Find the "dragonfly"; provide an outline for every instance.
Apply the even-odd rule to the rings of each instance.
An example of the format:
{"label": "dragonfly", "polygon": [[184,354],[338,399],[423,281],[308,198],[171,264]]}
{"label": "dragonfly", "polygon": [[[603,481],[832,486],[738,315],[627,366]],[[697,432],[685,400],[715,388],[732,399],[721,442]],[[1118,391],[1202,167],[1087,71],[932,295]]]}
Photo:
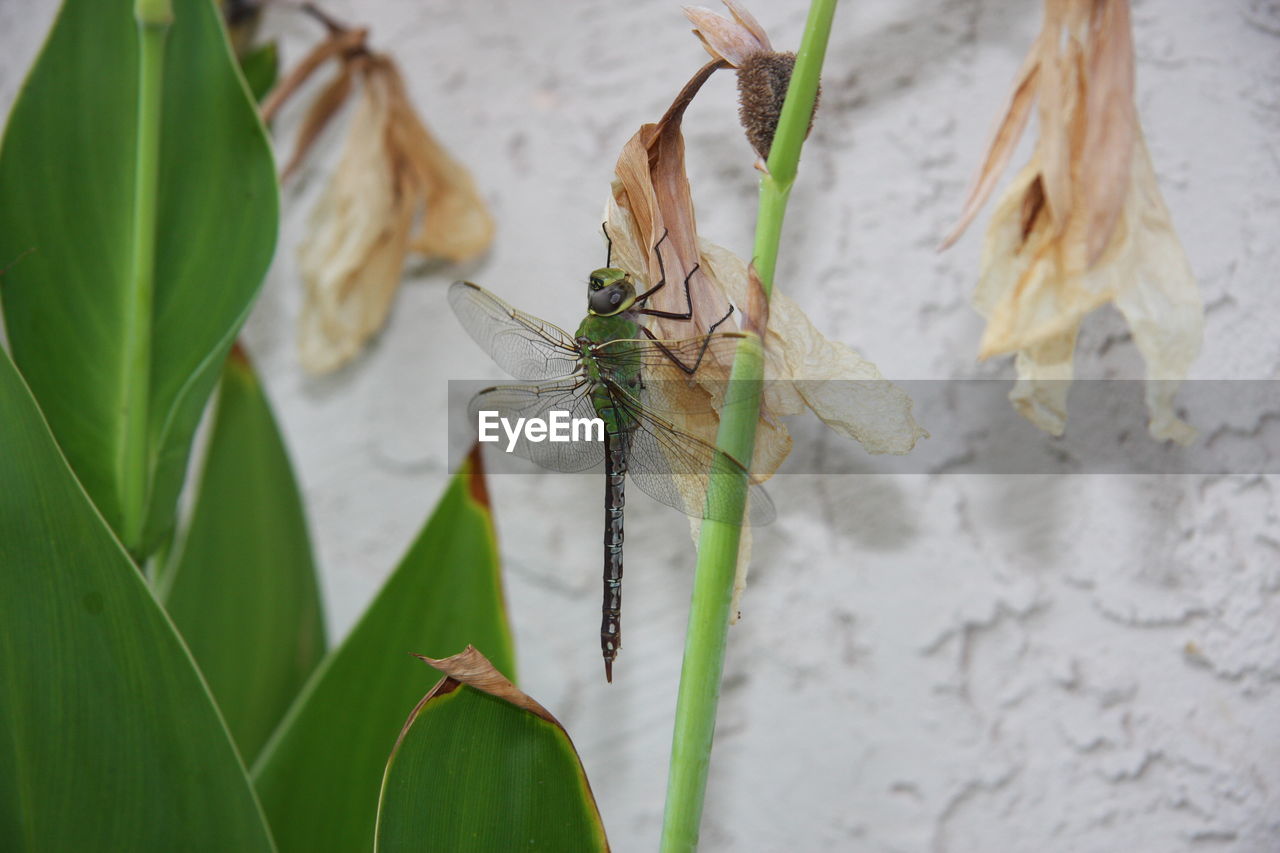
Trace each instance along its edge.
{"label": "dragonfly", "polygon": [[[773,519],[774,507],[761,485],[752,481],[743,464],[676,425],[678,419],[654,394],[653,372],[672,365],[691,378],[709,357],[727,366],[743,333],[714,331],[732,313],[732,309],[703,335],[683,340],[662,340],[641,324],[641,315],[689,319],[693,312],[662,312],[646,307],[647,300],[665,285],[665,271],[655,286],[640,294],[629,272],[607,265],[589,273],[587,294],[588,312],[573,335],[546,321],[519,310],[475,284],[459,280],[451,286],[448,302],[470,336],[503,368],[521,382],[490,387],[475,395],[468,408],[474,423],[479,412],[493,412],[513,423],[518,418],[547,418],[551,412],[568,412],[572,418],[598,418],[604,422],[603,441],[554,442],[516,438],[513,451],[546,468],[577,473],[604,463],[605,487],[603,594],[600,639],[606,678],[611,683],[613,665],[621,645],[621,587],[623,572],[623,515],[625,483],[628,478],[651,498],[690,515],[733,524],[763,524]],[[721,489],[699,487],[727,477],[747,484],[746,512]]]}

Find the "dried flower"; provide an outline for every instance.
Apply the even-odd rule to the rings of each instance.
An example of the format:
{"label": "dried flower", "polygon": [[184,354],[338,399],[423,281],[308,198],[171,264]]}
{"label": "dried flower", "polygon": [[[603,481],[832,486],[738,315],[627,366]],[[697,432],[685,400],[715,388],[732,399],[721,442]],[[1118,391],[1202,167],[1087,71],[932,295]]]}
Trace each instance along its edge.
{"label": "dried flower", "polygon": [[1063,432],[1076,335],[1085,314],[1110,301],[1121,311],[1147,364],[1149,430],[1155,438],[1189,444],[1196,432],[1173,414],[1172,396],[1199,351],[1204,314],[1196,284],[1163,202],[1136,115],[1132,41],[1127,0],[1047,0],[1044,25],[1019,74],[1005,112],[958,221],[941,246],[949,246],[970,223],[995,186],[1027,122],[1033,102],[1038,101],[1040,136],[1031,159],[999,201],[988,229],[975,305],[989,320],[978,355],[982,358],[1015,351],[1019,381],[1009,396],[1016,408],[1037,426],[1056,435]]}
{"label": "dried flower", "polygon": [[269,117],[316,69],[332,58],[340,62],[339,74],[319,93],[304,119],[295,150],[282,174],[290,175],[354,90],[361,94],[338,165],[313,214],[310,233],[300,250],[300,267],[307,293],[300,321],[300,353],[303,366],[317,374],[337,369],[358,354],[364,343],[385,324],[409,250],[451,262],[463,262],[485,251],[492,240],[493,222],[467,170],[444,150],[416,115],[397,66],[390,57],[366,50],[364,30],[346,29],[325,18],[331,36],[309,54],[269,98],[262,111]]}
{"label": "dried flower", "polygon": [[727,18],[704,7],[684,6],[684,14],[695,26],[694,32],[713,59],[722,59],[733,67],[740,67],[758,53],[772,53],[773,49],[767,34],[755,18],[736,0],[723,0],[733,19]]}
{"label": "dried flower", "polygon": [[[768,324],[764,339],[767,358],[763,404],[750,471],[756,480],[768,479],[790,451],[791,437],[777,417],[810,409],[834,429],[859,441],[872,453],[906,453],[926,432],[913,420],[911,398],[883,378],[875,366],[844,345],[824,338],[793,301],[775,289],[771,306],[756,298],[760,287],[748,265],[728,251],[698,238],[688,178],[684,169],[683,112],[702,84],[722,63],[717,59],[703,67],[683,89],[658,123],[644,125],[623,147],[605,214],[615,263],[643,282],[655,282],[660,274],[655,247],[660,239],[667,286],[653,295],[650,308],[682,313],[691,302],[692,320],[653,318],[652,329],[659,338],[691,338],[704,333],[734,304],[743,310],[717,329],[725,332],[739,316],[750,328]],[[661,406],[681,428],[714,444],[720,419],[706,397],[722,393],[731,365],[712,358],[704,361],[692,382],[674,365],[658,373],[655,391],[677,397]],[[744,581],[749,539],[744,536],[734,601]],[[847,394],[850,384],[831,380],[860,380],[857,395]],[[672,287],[688,279],[688,303],[683,287]],[[696,542],[699,520],[690,518]],[[700,505],[697,494],[689,494],[690,505]]]}
{"label": "dried flower", "polygon": [[[736,0],[722,0],[733,18],[727,18],[703,7],[684,7],[685,16],[696,26],[694,32],[710,55],[736,69],[740,103],[739,117],[749,142],[762,160],[768,158],[795,63],[795,54],[788,52],[775,52],[765,32],[753,16]],[[814,113],[818,107],[815,96]]]}

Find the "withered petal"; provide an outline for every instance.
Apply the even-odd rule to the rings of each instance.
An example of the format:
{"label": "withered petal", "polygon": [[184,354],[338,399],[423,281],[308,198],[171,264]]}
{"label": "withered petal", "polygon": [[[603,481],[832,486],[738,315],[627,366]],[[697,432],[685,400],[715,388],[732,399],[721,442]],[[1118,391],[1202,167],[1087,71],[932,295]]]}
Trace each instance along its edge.
{"label": "withered petal", "polygon": [[[659,337],[675,339],[696,336],[722,317],[729,306],[722,294],[705,280],[705,272],[699,268],[699,251],[692,198],[684,163],[684,143],[681,127],[684,110],[720,63],[716,60],[703,66],[682,89],[659,122],[644,125],[624,146],[616,165],[611,204],[627,212],[628,220],[617,224],[617,230],[635,246],[620,246],[624,257],[630,252],[645,260],[629,270],[646,283],[656,284],[663,272],[668,285],[652,297],[650,308],[678,313],[686,310],[692,301],[692,321],[658,319],[653,326]],[[628,221],[637,230],[630,236],[621,231]],[[660,240],[663,263],[660,270],[656,248]],[[737,327],[731,321],[720,327],[723,332]],[[613,222],[609,221],[610,235],[616,230]]]}
{"label": "withered petal", "polygon": [[979,359],[1029,348],[1076,326],[1084,315],[1110,300],[1123,283],[1128,270],[1127,245],[1128,228],[1118,229],[1110,251],[1116,261],[1086,271],[1077,267],[1072,259],[1080,254],[1067,245],[1080,229],[1057,235],[1053,223],[1043,215],[1031,222],[1029,232],[1025,231],[1024,208],[1027,193],[1040,179],[1038,157],[1033,157],[1003,194],[993,213],[982,252],[981,269],[973,304],[989,320],[980,345]]}
{"label": "withered petal", "polygon": [[1096,263],[1108,244],[1112,231],[1120,217],[1130,185],[1129,175],[1137,123],[1134,106],[1134,59],[1128,0],[1109,0],[1094,5],[1088,49],[1085,94],[1086,131],[1079,153],[1081,192],[1080,207],[1087,218],[1086,243],[1088,266]]}
{"label": "withered petal", "polygon": [[[300,350],[304,366],[315,373],[333,370],[350,360],[384,324],[400,282],[405,259],[411,248],[456,262],[485,250],[492,236],[493,224],[467,172],[430,136],[414,111],[399,71],[389,57],[372,53],[356,60],[362,96],[337,168],[313,215],[312,232],[300,251],[300,266],[307,292],[301,318]],[[412,233],[419,216],[422,220],[415,238]]]}
{"label": "withered petal", "polygon": [[331,58],[345,54],[362,46],[367,36],[367,29],[352,29],[332,33],[306,55],[283,80],[276,85],[261,106],[261,114],[264,122],[270,122],[283,103],[296,92],[323,63]]}
{"label": "withered petal", "polygon": [[1015,359],[1017,380],[1008,397],[1015,409],[1040,429],[1058,437],[1065,431],[1067,415],[1066,402],[1073,374],[1074,351],[1078,329],[1077,325],[1044,339],[1035,345],[1019,351]]}
{"label": "withered petal", "polygon": [[739,0],[722,0],[723,4],[727,7],[734,18],[740,24],[756,39],[765,50],[773,50],[767,34],[756,18],[751,14]]}
{"label": "withered petal", "polygon": [[337,166],[313,214],[310,233],[299,250],[299,264],[306,291],[300,322],[300,354],[304,367],[317,374],[334,370],[354,357],[367,339],[383,325],[399,283],[413,218],[414,196],[408,192],[384,139],[390,112],[389,93],[374,75],[363,74],[362,95]]}
{"label": "withered petal", "polygon": [[457,263],[472,259],[485,251],[491,243],[494,230],[493,220],[468,170],[448,153],[424,125],[413,106],[399,70],[389,58],[379,56],[379,69],[389,93],[390,119],[386,129],[386,143],[415,195],[415,214],[421,209],[422,221],[410,244],[413,249],[426,256]]}
{"label": "withered petal", "polygon": [[1040,171],[1039,190],[1046,215],[1051,218],[1052,232],[1056,237],[1065,230],[1072,212],[1073,169],[1072,154],[1073,132],[1083,127],[1084,115],[1078,107],[1082,57],[1078,43],[1069,38],[1065,55],[1054,49],[1046,49],[1042,55],[1038,103],[1039,134],[1036,150]]}
{"label": "withered petal", "polygon": [[727,18],[705,7],[683,6],[684,15],[694,24],[694,32],[713,59],[723,59],[734,67],[739,67],[754,54],[772,49],[767,35],[753,16],[733,0],[723,0],[733,17]]}
{"label": "withered petal", "polygon": [[942,251],[954,244],[971,223],[994,189],[1025,129],[1036,94],[1040,63],[1038,43],[1028,54],[1018,75],[1003,115],[987,147],[987,154],[970,187],[958,219],[939,245],[938,250]]}
{"label": "withered petal", "polygon": [[346,101],[352,90],[352,81],[353,75],[352,62],[360,62],[356,59],[342,64],[338,74],[317,96],[309,108],[298,133],[294,151],[285,167],[281,170],[280,177],[281,182],[288,178],[299,165],[319,136]]}
{"label": "withered petal", "polygon": [[1135,236],[1135,274],[1133,283],[1116,294],[1115,304],[1128,323],[1136,346],[1146,362],[1147,383],[1146,400],[1150,417],[1149,430],[1153,437],[1186,445],[1194,439],[1197,432],[1174,415],[1173,400],[1179,381],[1186,377],[1201,347],[1204,321],[1203,304],[1190,264],[1172,225],[1170,214],[1163,200],[1145,143],[1139,132],[1133,165],[1133,193],[1138,199],[1142,227]]}

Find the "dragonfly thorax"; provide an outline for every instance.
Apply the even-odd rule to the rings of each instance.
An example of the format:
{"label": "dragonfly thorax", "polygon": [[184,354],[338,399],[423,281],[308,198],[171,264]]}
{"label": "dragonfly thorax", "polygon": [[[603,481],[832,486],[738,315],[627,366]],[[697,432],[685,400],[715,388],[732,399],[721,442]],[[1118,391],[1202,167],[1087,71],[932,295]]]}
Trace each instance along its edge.
{"label": "dragonfly thorax", "polygon": [[590,314],[598,316],[611,316],[620,314],[632,308],[636,301],[636,290],[628,272],[618,268],[607,267],[594,270],[589,277],[588,292],[588,308]]}

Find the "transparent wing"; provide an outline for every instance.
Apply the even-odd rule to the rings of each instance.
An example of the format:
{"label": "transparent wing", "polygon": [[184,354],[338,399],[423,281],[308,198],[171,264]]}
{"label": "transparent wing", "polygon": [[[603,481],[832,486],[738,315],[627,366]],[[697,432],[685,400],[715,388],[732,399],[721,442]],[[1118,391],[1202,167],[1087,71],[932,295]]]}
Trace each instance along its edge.
{"label": "transparent wing", "polygon": [[[677,340],[619,339],[592,346],[591,351],[602,372],[611,377],[626,377],[638,370],[643,379],[643,388],[628,390],[631,395],[638,398],[645,411],[664,413],[702,414],[719,410],[729,383],[729,373],[738,344],[746,335],[739,333],[716,333],[695,338]],[[691,376],[677,367],[675,360],[690,368],[697,368]]]}
{"label": "transparent wing", "polygon": [[578,349],[572,337],[556,326],[519,310],[471,282],[458,281],[451,286],[448,297],[455,315],[472,338],[505,370],[518,379],[537,381],[567,376],[573,373],[577,365]]}
{"label": "transparent wing", "polygon": [[610,387],[615,404],[626,411],[636,423],[628,450],[628,476],[644,492],[660,502],[691,515],[739,525],[744,521],[725,496],[727,488],[708,489],[712,483],[735,480],[745,474],[748,484],[746,522],[752,525],[766,524],[775,518],[775,508],[763,487],[753,482],[741,463],[718,451],[711,445],[677,428],[668,421],[637,406],[634,400],[623,392]]}
{"label": "transparent wing", "polygon": [[[551,412],[568,412],[570,418],[596,418],[597,414],[590,400],[590,383],[583,378],[571,378],[555,382],[501,385],[486,389],[475,396],[468,406],[472,424],[478,424],[480,412],[495,412],[514,428],[519,418],[551,418]],[[547,440],[529,441],[522,429],[511,451],[548,469],[565,472],[578,472],[602,463],[604,458],[603,442],[599,440],[584,440],[557,442]],[[509,438],[503,427],[498,426],[490,432],[497,435],[496,445],[505,452],[509,445]]]}
{"label": "transparent wing", "polygon": [[617,339],[592,346],[591,350],[601,364],[647,368],[673,366],[673,357],[691,369],[698,362],[701,353],[701,365],[718,365],[726,371],[731,365],[737,346],[748,335],[736,332],[724,332],[677,340],[669,340],[644,338],[628,339]]}

